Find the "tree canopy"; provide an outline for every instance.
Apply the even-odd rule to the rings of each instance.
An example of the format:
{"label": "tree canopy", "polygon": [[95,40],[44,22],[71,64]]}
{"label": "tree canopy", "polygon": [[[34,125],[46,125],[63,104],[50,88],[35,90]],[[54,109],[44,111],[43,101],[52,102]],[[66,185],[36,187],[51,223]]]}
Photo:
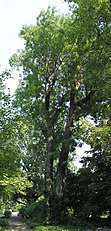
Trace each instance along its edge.
{"label": "tree canopy", "polygon": [[[36,25],[24,26],[20,32],[20,37],[24,39],[25,45],[24,49],[20,50],[11,57],[10,64],[13,68],[17,68],[20,73],[20,81],[12,102],[12,106],[14,115],[14,120],[10,116],[11,122],[11,129],[9,121],[5,123],[11,130],[10,143],[13,138],[13,150],[11,149],[11,155],[13,158],[13,151],[18,150],[19,154],[14,156],[14,158],[22,159],[21,165],[23,173],[28,180],[33,183],[32,188],[26,189],[26,201],[36,201],[40,196],[44,196],[48,206],[47,215],[49,221],[54,220],[60,223],[65,212],[72,208],[74,215],[95,216],[96,212],[99,217],[106,210],[110,211],[110,189],[106,196],[104,191],[108,189],[110,180],[111,128],[110,122],[111,118],[111,57],[110,53],[111,47],[110,37],[111,33],[110,27],[111,9],[109,2],[105,0],[99,1],[92,0],[90,1],[77,0],[79,1],[72,1],[70,15],[62,15],[57,12],[55,8],[48,8],[47,11],[42,11],[36,21]],[[92,146],[89,155],[82,160],[84,166],[76,173],[72,173],[68,164],[72,157],[72,164],[76,151],[76,147],[82,141]],[[9,106],[7,111],[5,108],[5,113],[9,112]],[[104,192],[103,196],[101,193],[101,188]],[[106,201],[102,206],[102,200]],[[67,202],[70,197],[71,203]],[[98,197],[100,204],[97,204]],[[6,142],[4,146],[7,150]],[[93,121],[92,125],[89,120]]]}

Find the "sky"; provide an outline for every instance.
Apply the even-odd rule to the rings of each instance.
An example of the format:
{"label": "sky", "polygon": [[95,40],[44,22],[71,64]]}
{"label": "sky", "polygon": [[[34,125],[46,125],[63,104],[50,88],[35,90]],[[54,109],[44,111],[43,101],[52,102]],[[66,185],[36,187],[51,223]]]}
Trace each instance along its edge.
{"label": "sky", "polygon": [[[39,14],[41,10],[47,10],[48,6],[56,6],[58,10],[62,13],[68,13],[68,7],[67,3],[64,2],[64,0],[16,0],[0,0],[0,66],[0,72],[1,72],[7,68],[9,68],[9,65],[8,65],[10,57],[18,50],[16,49],[22,49],[24,44],[24,41],[19,38],[19,33],[22,28],[23,24],[24,25],[36,24],[36,18]],[[18,75],[16,71],[13,71],[13,76],[14,78],[7,81],[7,87],[10,88],[12,95],[18,84]],[[81,156],[83,156],[85,150],[90,149],[88,148],[90,147],[85,144],[82,148],[77,148],[78,160],[76,160],[76,164],[80,166],[82,165],[78,164],[79,161]]]}

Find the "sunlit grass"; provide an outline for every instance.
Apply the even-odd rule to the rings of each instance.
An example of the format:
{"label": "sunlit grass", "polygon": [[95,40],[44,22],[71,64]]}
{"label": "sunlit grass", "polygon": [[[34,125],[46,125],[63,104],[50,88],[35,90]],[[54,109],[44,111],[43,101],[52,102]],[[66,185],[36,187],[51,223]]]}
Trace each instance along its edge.
{"label": "sunlit grass", "polygon": [[35,231],[81,231],[81,229],[77,228],[72,228],[74,229],[70,228],[67,228],[59,226],[39,226],[37,227],[36,227]]}
{"label": "sunlit grass", "polygon": [[0,231],[9,231],[9,229],[8,228],[4,228],[0,227]]}

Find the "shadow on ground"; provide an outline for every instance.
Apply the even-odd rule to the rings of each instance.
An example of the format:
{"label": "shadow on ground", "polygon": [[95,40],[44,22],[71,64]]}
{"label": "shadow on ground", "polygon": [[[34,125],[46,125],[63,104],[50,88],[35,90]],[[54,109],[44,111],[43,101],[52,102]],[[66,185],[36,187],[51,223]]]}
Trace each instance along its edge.
{"label": "shadow on ground", "polygon": [[21,219],[18,215],[17,213],[12,213],[12,217],[9,219],[9,223],[10,231],[32,231],[32,229],[29,229],[26,224],[23,223]]}

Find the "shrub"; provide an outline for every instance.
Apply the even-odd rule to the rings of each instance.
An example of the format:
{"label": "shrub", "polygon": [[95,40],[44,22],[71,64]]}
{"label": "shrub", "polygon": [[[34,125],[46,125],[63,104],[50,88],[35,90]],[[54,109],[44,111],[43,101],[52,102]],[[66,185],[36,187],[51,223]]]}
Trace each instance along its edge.
{"label": "shrub", "polygon": [[19,211],[19,213],[23,218],[27,218],[31,219],[31,223],[44,223],[46,220],[46,213],[47,209],[46,211],[47,208],[46,203],[44,199],[40,200],[37,202],[32,203],[22,207],[21,208]]}
{"label": "shrub", "polygon": [[4,213],[5,218],[10,218],[12,213],[10,210],[5,210]]}
{"label": "shrub", "polygon": [[6,229],[9,225],[8,221],[5,219],[0,219],[0,227],[5,227]]}
{"label": "shrub", "polygon": [[22,206],[19,210],[19,215],[20,215],[24,218],[25,218],[25,214],[26,206]]}

